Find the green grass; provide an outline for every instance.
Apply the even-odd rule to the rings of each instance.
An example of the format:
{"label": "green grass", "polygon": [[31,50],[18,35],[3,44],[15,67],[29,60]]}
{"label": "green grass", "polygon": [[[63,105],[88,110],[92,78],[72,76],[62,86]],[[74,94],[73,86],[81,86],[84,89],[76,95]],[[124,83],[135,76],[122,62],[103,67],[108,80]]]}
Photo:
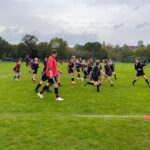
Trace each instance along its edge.
{"label": "green grass", "polygon": [[[13,63],[0,63],[0,139],[0,150],[79,150],[150,150],[150,121],[143,118],[100,118],[76,117],[79,115],[124,115],[139,115],[150,114],[150,89],[142,79],[137,82],[135,87],[131,87],[131,82],[134,78],[135,72],[132,64],[118,64],[116,65],[118,80],[114,82],[114,86],[112,89],[106,81],[101,89],[100,93],[96,93],[96,88],[91,86],[84,87],[82,81],[78,81],[78,84],[74,86],[70,84],[70,78],[67,72],[66,65],[60,65],[60,67],[63,71],[62,82],[63,85],[60,89],[60,95],[66,100],[62,102],[56,102],[54,99],[54,93],[44,93],[44,100],[40,100],[35,93],[34,89],[36,85],[31,82],[31,74],[28,73],[28,67],[27,69],[23,63],[21,67],[22,76],[19,82],[10,80],[14,75],[12,69],[15,64]],[[148,66],[145,71],[150,78],[150,70]],[[40,73],[42,68],[42,64],[38,75],[38,81],[40,81]]]}

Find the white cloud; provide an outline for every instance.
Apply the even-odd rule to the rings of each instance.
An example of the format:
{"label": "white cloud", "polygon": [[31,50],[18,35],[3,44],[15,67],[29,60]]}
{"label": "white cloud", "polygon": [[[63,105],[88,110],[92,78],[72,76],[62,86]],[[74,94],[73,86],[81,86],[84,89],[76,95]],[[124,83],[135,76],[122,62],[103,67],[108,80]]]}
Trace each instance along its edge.
{"label": "white cloud", "polygon": [[[93,41],[97,40],[101,41],[105,40],[107,42],[115,44],[121,44],[125,43],[130,44],[136,44],[138,40],[145,40],[146,43],[150,42],[148,36],[150,33],[149,23],[150,21],[149,17],[150,11],[150,0],[90,0],[92,1],[86,0],[37,0],[0,0],[0,36],[4,35],[3,36],[10,41],[17,42],[21,39],[21,36],[25,33],[29,33],[36,34],[40,40],[48,40],[54,36],[59,36],[66,39],[71,44],[75,44],[76,42],[83,43],[89,41]],[[6,28],[12,30],[5,30]],[[15,28],[15,30],[11,28]]]}

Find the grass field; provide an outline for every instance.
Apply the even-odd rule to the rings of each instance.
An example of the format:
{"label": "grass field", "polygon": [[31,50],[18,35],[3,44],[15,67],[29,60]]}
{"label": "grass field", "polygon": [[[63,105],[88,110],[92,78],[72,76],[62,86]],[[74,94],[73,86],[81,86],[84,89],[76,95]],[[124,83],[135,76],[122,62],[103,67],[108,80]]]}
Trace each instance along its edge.
{"label": "grass field", "polygon": [[[118,64],[116,65],[118,80],[114,82],[114,86],[112,89],[106,81],[101,89],[100,93],[96,93],[96,88],[90,86],[84,87],[82,81],[78,81],[78,84],[74,86],[70,84],[70,78],[67,72],[66,65],[60,65],[60,67],[63,71],[62,82],[63,85],[60,89],[60,95],[66,100],[62,102],[56,102],[54,99],[54,93],[44,93],[44,99],[42,100],[35,94],[34,89],[36,85],[31,82],[31,74],[28,73],[28,70],[23,63],[21,67],[22,76],[19,82],[10,80],[14,75],[12,69],[15,64],[13,63],[0,63],[0,150],[77,150],[150,150],[150,120],[147,120],[142,117],[145,114],[150,114],[150,89],[142,79],[136,83],[135,87],[131,86],[131,82],[134,78],[135,72],[132,64]],[[148,66],[145,71],[150,79],[150,69]],[[42,69],[42,64],[38,75],[38,82],[40,79],[40,73]],[[126,116],[132,116],[130,117],[124,117]]]}

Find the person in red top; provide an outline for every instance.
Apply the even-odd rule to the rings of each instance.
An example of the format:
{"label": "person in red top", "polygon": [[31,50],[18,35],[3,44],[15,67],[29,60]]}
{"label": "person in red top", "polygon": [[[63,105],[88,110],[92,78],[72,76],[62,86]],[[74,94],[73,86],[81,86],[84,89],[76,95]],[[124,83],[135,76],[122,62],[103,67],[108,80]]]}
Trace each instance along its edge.
{"label": "person in red top", "polygon": [[52,54],[48,59],[46,71],[46,75],[48,79],[48,83],[50,84],[45,85],[40,93],[38,93],[38,96],[41,98],[43,98],[43,93],[50,87],[48,86],[54,84],[54,89],[56,97],[56,100],[59,101],[63,101],[64,99],[59,96],[58,87],[59,87],[58,84],[58,79],[57,81],[58,77],[58,74],[59,72],[62,73],[57,66],[57,62],[55,58],[57,57],[57,50],[53,49],[55,50],[52,50]]}
{"label": "person in red top", "polygon": [[17,80],[17,82],[20,77],[20,70],[21,60],[17,60],[16,63],[15,67],[13,68],[13,72],[14,71],[16,75],[11,79],[16,80]]}

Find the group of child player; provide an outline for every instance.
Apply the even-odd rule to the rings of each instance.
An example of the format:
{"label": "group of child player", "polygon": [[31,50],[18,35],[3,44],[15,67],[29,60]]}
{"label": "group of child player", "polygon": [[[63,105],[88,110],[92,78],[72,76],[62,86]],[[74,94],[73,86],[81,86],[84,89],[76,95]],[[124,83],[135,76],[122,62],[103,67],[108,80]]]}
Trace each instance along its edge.
{"label": "group of child player", "polygon": [[[83,59],[78,59],[74,56],[72,56],[70,60],[68,62],[67,68],[70,75],[72,84],[74,85],[76,84],[75,77],[75,72],[77,72],[77,80],[81,80],[84,81],[84,86],[91,85],[96,87],[98,93],[100,90],[100,88],[104,81],[107,80],[109,81],[111,87],[113,87],[112,78],[113,75],[116,81],[117,79],[115,71],[115,65],[112,60],[110,60],[106,59],[102,61],[98,60],[94,61],[93,58],[88,59],[88,61],[82,60]],[[53,49],[52,52],[51,56],[49,58],[45,58],[44,62],[44,66],[41,77],[41,80],[38,84],[35,89],[35,91],[40,98],[43,98],[43,94],[45,91],[50,92],[50,88],[54,83],[54,90],[57,102],[58,101],[63,101],[64,99],[59,96],[59,90],[58,90],[61,85],[60,82],[60,78],[62,74],[62,72],[58,67],[56,58],[57,56],[57,50]],[[144,66],[147,66],[141,62],[140,58],[136,58],[135,65],[136,75],[136,79],[132,82],[133,86],[134,86],[139,77],[143,77],[150,88],[150,85],[147,77],[144,72]],[[33,83],[36,83],[36,78],[38,71],[39,65],[39,61],[38,57],[33,59],[29,59],[30,73],[32,72],[33,73],[32,80]],[[20,75],[20,69],[21,61],[22,60],[18,59],[16,65],[13,69],[15,73],[15,75],[12,80],[19,80]],[[39,93],[39,88],[41,87],[44,82],[47,82],[40,92]],[[84,75],[82,79],[82,74]]]}
{"label": "group of child player", "polygon": [[[111,78],[113,74],[115,78],[116,81],[117,79],[115,71],[115,68],[113,63],[112,60],[106,60],[108,59],[103,60],[103,62],[100,62],[100,60],[97,60],[94,62],[93,58],[91,58],[86,62],[85,60],[79,59],[79,60],[74,56],[73,55],[71,59],[68,63],[68,71],[71,77],[72,83],[72,84],[76,84],[74,77],[75,70],[77,73],[77,79],[86,81],[85,82],[85,86],[90,85],[96,86],[97,88],[97,92],[101,91],[100,90],[100,87],[105,79],[107,79],[112,87],[113,87],[112,79]],[[81,78],[81,71],[83,72],[84,76],[84,78]],[[102,67],[102,63],[104,64],[104,72],[102,68]],[[101,76],[104,75],[104,76],[101,80]]]}

